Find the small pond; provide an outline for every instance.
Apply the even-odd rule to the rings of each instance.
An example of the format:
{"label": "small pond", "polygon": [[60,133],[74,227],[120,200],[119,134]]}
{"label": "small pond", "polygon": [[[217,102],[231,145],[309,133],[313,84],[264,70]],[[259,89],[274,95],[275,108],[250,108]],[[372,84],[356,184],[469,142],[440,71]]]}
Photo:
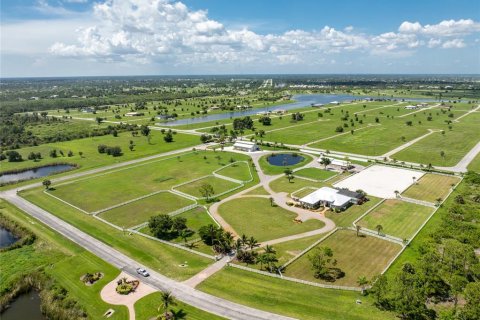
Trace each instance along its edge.
{"label": "small pond", "polygon": [[10,183],[42,177],[47,176],[51,174],[66,171],[75,168],[75,165],[65,164],[59,164],[55,165],[50,165],[32,169],[27,169],[27,170],[15,173],[10,173],[4,174],[0,176],[0,184]]}
{"label": "small pond", "polygon": [[17,241],[18,239],[15,235],[8,230],[4,228],[0,227],[0,249],[7,247],[11,245]]}
{"label": "small pond", "polygon": [[19,296],[16,300],[12,302],[11,306],[2,313],[0,318],[3,320],[16,320],[20,319],[37,320],[46,320],[46,318],[42,315],[40,307],[41,302],[38,293],[32,290],[32,291],[26,294]]}
{"label": "small pond", "polygon": [[297,164],[303,161],[304,159],[305,158],[297,154],[289,153],[281,153],[279,154],[273,154],[267,157],[267,161],[272,165],[279,166],[289,166]]}

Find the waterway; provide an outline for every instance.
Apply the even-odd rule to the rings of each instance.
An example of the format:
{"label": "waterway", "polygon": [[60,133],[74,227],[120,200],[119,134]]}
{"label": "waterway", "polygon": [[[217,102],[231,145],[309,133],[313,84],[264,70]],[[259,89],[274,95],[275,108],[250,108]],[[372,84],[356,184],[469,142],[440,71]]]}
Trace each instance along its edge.
{"label": "waterway", "polygon": [[28,169],[24,171],[16,173],[10,173],[4,174],[0,176],[0,184],[12,183],[15,182],[37,178],[47,176],[51,174],[66,171],[71,169],[75,167],[75,166],[67,164],[60,164],[56,165],[50,165],[32,169]]}

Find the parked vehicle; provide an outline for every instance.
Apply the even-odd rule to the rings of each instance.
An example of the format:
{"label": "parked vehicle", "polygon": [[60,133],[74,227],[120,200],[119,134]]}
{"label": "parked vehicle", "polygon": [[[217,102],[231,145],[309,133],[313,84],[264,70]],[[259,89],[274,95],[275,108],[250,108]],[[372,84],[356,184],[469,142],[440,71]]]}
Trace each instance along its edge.
{"label": "parked vehicle", "polygon": [[137,268],[136,271],[139,274],[145,277],[148,277],[149,275],[149,274],[145,269],[141,268]]}

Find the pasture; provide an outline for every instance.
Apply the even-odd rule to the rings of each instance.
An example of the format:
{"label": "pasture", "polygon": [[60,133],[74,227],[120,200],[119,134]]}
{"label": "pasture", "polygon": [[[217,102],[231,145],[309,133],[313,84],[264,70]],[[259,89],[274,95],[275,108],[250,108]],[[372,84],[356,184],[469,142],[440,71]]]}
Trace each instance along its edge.
{"label": "pasture", "polygon": [[311,220],[301,223],[295,222],[296,214],[277,206],[271,206],[269,198],[247,197],[243,198],[235,199],[220,205],[219,209],[219,213],[232,227],[237,233],[255,237],[260,242],[270,240],[318,229],[323,227],[324,223],[318,220]]}
{"label": "pasture", "polygon": [[380,233],[391,235],[401,239],[405,238],[410,239],[425,221],[434,209],[430,207],[419,205],[404,201],[391,199],[385,201],[356,223],[360,226],[375,231],[378,225],[382,225],[382,230]]}
{"label": "pasture", "polygon": [[[311,250],[288,266],[284,272],[285,276],[316,282],[326,283],[345,286],[358,286],[357,280],[360,276],[364,276],[370,280],[375,276],[381,273],[388,264],[401,249],[401,246],[375,237],[362,235],[357,237],[355,231],[347,230],[338,230]],[[333,258],[337,260],[336,268],[339,268],[344,274],[344,276],[334,281],[327,281],[315,278],[309,257],[317,247],[330,247],[333,251]]]}
{"label": "pasture", "polygon": [[294,172],[294,176],[301,178],[306,178],[315,180],[319,181],[323,181],[332,177],[338,174],[338,172],[334,171],[325,170],[316,168],[305,168]]}
{"label": "pasture", "polygon": [[402,196],[434,203],[438,199],[444,199],[448,194],[452,187],[452,185],[456,185],[460,180],[460,178],[454,176],[450,176],[437,174],[427,174],[422,177],[414,184],[402,193]]}

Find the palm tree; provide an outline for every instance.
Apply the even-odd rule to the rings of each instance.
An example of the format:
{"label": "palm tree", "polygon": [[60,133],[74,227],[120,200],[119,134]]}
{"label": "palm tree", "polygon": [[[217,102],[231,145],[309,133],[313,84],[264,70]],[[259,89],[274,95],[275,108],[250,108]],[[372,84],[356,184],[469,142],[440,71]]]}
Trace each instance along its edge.
{"label": "palm tree", "polygon": [[274,201],[273,197],[271,197],[269,198],[271,207],[275,206],[274,205]]}
{"label": "palm tree", "polygon": [[251,249],[249,250],[254,250],[252,249],[258,246],[259,246],[258,242],[253,236],[249,238],[247,243],[249,248]]}
{"label": "palm tree", "polygon": [[357,279],[357,283],[361,286],[362,291],[362,295],[366,294],[365,293],[365,287],[369,282],[365,276],[361,276]]}
{"label": "palm tree", "polygon": [[243,233],[241,237],[242,245],[245,246],[246,246],[248,242],[248,237],[244,234]]}
{"label": "palm tree", "polygon": [[398,198],[400,193],[398,190],[395,190],[394,192],[396,197]]}
{"label": "palm tree", "polygon": [[184,240],[185,246],[187,243],[187,239],[191,236],[193,235],[193,231],[189,229],[184,229],[182,231],[181,229],[179,236]]}
{"label": "palm tree", "polygon": [[265,249],[265,253],[272,254],[276,254],[276,250],[271,246],[270,245],[266,245]]}
{"label": "palm tree", "polygon": [[382,230],[383,230],[383,226],[379,224],[376,226],[376,229],[378,233],[379,236]]}
{"label": "palm tree", "polygon": [[264,264],[268,264],[269,258],[268,260],[268,256],[265,252],[257,257],[256,262],[258,264],[260,264],[260,270],[262,270]]}
{"label": "palm tree", "polygon": [[[164,319],[169,319],[170,317],[169,318],[168,307],[173,306],[177,305],[177,304],[171,292],[167,291],[168,292],[162,292],[160,301],[161,303],[159,307],[158,308],[158,312],[160,313],[164,312],[163,315]],[[159,320],[163,317],[161,315],[156,318]]]}
{"label": "palm tree", "polygon": [[361,226],[360,225],[356,225],[356,234],[357,238],[359,235],[360,229],[361,231]]}
{"label": "palm tree", "polygon": [[326,157],[322,157],[320,163],[320,164],[324,165],[325,170],[329,164],[330,165],[332,162],[332,160],[331,159]]}
{"label": "palm tree", "polygon": [[414,175],[412,178],[413,182],[413,184],[416,184],[416,178]]}

